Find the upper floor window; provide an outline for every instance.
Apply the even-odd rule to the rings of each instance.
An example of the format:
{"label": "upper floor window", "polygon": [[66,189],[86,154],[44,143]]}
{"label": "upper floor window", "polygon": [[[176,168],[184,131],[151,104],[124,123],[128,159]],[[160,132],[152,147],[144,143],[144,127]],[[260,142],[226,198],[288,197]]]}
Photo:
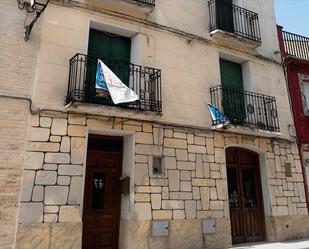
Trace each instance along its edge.
{"label": "upper floor window", "polygon": [[[244,75],[245,80],[247,72],[246,65],[237,63],[223,59],[220,59],[220,69],[221,85],[210,88],[211,99],[211,103],[228,118],[231,124],[249,127],[255,129],[274,131],[279,131],[279,124],[275,97],[249,91],[245,90],[244,86],[243,75]],[[213,120],[213,125],[220,125],[220,120]]]}
{"label": "upper floor window", "polygon": [[[90,28],[89,32],[88,51],[87,55],[77,53],[70,61],[69,85],[68,88],[67,103],[72,102],[82,102],[130,108],[160,113],[162,111],[161,96],[161,70],[132,63],[138,61],[140,47],[139,42],[140,37],[138,33],[133,31],[100,23],[92,23],[97,28]],[[108,89],[99,89],[95,86],[98,73],[98,58],[120,79],[120,81],[134,92],[138,96],[138,100],[132,102],[122,103],[114,103],[109,93]],[[118,34],[107,32],[103,29],[116,31]]]}

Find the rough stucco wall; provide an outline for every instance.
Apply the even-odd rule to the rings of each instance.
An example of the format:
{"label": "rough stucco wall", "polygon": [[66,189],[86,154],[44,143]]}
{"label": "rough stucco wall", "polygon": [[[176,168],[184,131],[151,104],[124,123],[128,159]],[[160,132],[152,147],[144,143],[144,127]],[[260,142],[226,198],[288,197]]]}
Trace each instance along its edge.
{"label": "rough stucco wall", "polygon": [[[0,202],[0,248],[14,248],[15,235],[21,179],[22,174],[24,150],[26,136],[28,123],[28,102],[21,100],[17,100],[0,97],[0,120]],[[24,43],[24,26],[25,12],[18,9],[16,1],[4,0],[0,2],[0,14],[1,18],[0,27],[0,95],[23,96],[30,96],[34,80],[37,62],[37,57],[39,49],[39,24],[34,27],[29,42]]]}
{"label": "rough stucco wall", "polygon": [[[129,4],[124,4],[125,1],[130,3],[130,0],[118,1],[102,0],[98,1],[88,0],[83,0],[79,1],[93,5],[103,8],[139,17],[143,19],[147,16],[147,19],[153,22],[190,33],[211,40],[212,39],[209,33],[209,15],[208,0],[196,0],[192,1],[184,0],[156,0],[156,5],[153,9],[149,8],[143,11],[138,11]],[[258,3],[253,0],[234,0],[233,3],[248,10],[255,12],[259,15],[259,21],[262,39],[262,45],[256,50],[263,56],[271,58],[273,57],[273,52],[279,50],[276,33],[275,14],[274,16],[273,4],[271,0],[260,0]]]}
{"label": "rough stucco wall", "polygon": [[[34,97],[35,103],[43,107],[63,108],[64,99],[67,94],[69,61],[76,53],[87,53],[88,27],[90,20],[107,23],[130,30],[134,30],[141,34],[140,51],[140,60],[142,65],[162,69],[162,87],[163,109],[162,116],[153,116],[152,118],[162,121],[207,127],[211,126],[211,119],[205,102],[211,102],[209,88],[220,84],[219,56],[223,52],[240,59],[244,62],[249,61],[251,65],[250,77],[252,81],[244,83],[252,86],[249,90],[268,95],[275,96],[277,100],[278,113],[281,131],[284,136],[289,136],[287,125],[293,123],[289,109],[285,81],[281,66],[230,49],[220,48],[194,41],[190,44],[186,44],[186,39],[159,30],[151,29],[123,20],[116,19],[109,16],[96,13],[91,13],[51,4],[47,10],[42,21],[42,38],[39,68]],[[100,106],[100,112],[107,109],[110,115],[123,115],[129,112],[123,109],[117,113],[106,106]],[[135,117],[144,119],[145,115],[134,112]],[[175,11],[181,9],[184,5],[180,5]],[[89,106],[86,111],[94,111]],[[270,43],[263,43],[265,46]]]}

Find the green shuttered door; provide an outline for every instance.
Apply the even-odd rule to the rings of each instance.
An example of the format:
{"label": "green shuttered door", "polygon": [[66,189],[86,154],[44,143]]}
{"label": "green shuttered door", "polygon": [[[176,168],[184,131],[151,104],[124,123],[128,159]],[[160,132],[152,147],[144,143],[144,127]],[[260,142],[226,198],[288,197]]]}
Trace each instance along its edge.
{"label": "green shuttered door", "polygon": [[229,32],[233,33],[234,32],[233,17],[233,4],[232,6],[233,1],[231,0],[216,0],[216,10],[217,16],[216,14],[217,21],[217,25],[218,29]]}
{"label": "green shuttered door", "polygon": [[220,73],[221,77],[222,93],[224,114],[234,123],[238,124],[242,124],[246,117],[245,110],[245,101],[243,91],[243,85],[242,70],[241,65],[233,62],[222,59],[220,59]]}
{"label": "green shuttered door", "polygon": [[[130,60],[131,38],[123,37],[116,35],[92,29],[90,29],[89,36],[88,51],[88,55],[96,58],[100,58],[119,78],[123,83],[127,85],[129,84]],[[95,95],[95,76],[97,64],[97,61],[93,59],[87,61],[87,82],[85,87],[86,91],[86,95],[92,99]]]}

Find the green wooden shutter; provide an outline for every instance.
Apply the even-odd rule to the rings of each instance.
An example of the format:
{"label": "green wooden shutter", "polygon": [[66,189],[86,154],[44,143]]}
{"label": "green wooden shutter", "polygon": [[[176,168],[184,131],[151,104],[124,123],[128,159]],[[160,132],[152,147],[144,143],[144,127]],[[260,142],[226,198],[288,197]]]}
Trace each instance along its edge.
{"label": "green wooden shutter", "polygon": [[223,87],[241,90],[243,90],[243,84],[242,71],[241,64],[236,63],[222,59],[220,59],[220,70],[221,80],[221,84]]}
{"label": "green wooden shutter", "polygon": [[89,36],[88,51],[88,55],[100,57],[101,58],[117,60],[122,60],[130,63],[130,54],[131,42],[130,38],[118,36],[113,34],[107,33],[92,29],[90,29]]}
{"label": "green wooden shutter", "polygon": [[220,70],[222,90],[222,95],[224,114],[229,118],[232,123],[241,124],[243,123],[246,117],[245,108],[245,99],[243,91],[243,85],[242,70],[241,65],[233,62],[222,59],[220,59]]}
{"label": "green wooden shutter", "polygon": [[[116,35],[100,31],[94,29],[90,29],[89,34],[88,51],[88,55],[95,58],[100,58],[119,78],[124,84],[129,85],[130,62],[131,44],[131,38],[123,37]],[[95,96],[95,75],[97,67],[97,60],[93,59],[89,59],[87,62],[87,81],[85,87],[86,92],[86,96],[90,97],[91,99],[95,98],[95,102],[98,102],[98,100]]]}
{"label": "green wooden shutter", "polygon": [[102,32],[94,29],[90,29],[89,36],[88,51],[88,55],[101,58],[120,79],[126,84],[128,84],[129,76],[129,70],[131,42],[130,38],[120,36]]}

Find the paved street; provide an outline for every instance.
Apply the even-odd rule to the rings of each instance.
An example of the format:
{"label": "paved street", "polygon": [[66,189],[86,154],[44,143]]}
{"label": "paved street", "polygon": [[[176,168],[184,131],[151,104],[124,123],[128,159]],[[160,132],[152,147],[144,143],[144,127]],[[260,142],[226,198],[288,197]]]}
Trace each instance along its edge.
{"label": "paved street", "polygon": [[288,241],[284,242],[272,243],[266,243],[250,244],[236,246],[231,249],[309,249],[309,239],[305,239],[307,240]]}

